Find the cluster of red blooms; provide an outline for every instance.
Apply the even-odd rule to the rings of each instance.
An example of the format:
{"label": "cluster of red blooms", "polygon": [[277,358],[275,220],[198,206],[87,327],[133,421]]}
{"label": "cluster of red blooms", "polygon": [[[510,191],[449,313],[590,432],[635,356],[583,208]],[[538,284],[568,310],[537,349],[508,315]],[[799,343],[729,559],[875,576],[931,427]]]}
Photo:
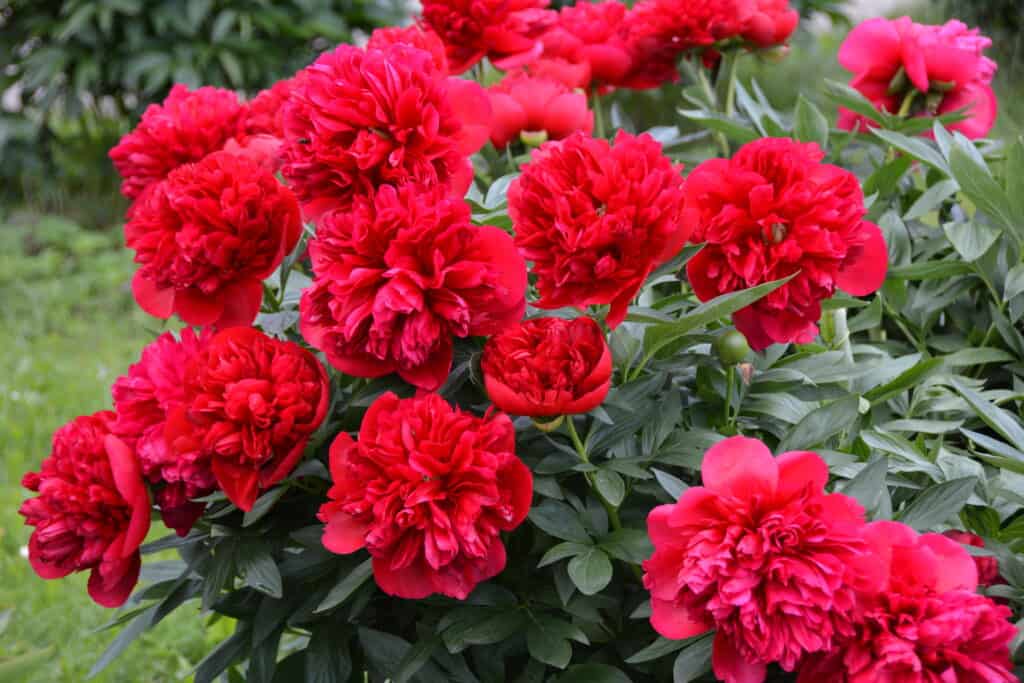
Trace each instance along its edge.
{"label": "cluster of red blooms", "polygon": [[761,441],[736,436],[715,444],[703,457],[703,486],[688,488],[676,503],[654,508],[647,521],[655,552],[644,564],[644,582],[652,597],[652,626],[667,639],[689,638],[715,629],[712,661],[715,675],[726,683],[762,683],[770,663],[798,673],[800,682],[875,683],[882,681],[969,681],[1007,683],[1015,681],[1008,647],[1015,634],[1009,609],[977,593],[980,571],[963,546],[941,534],[920,534],[904,524],[882,521],[865,524],[863,508],[852,497],[824,491],[830,470],[815,452],[788,452],[775,457]]}

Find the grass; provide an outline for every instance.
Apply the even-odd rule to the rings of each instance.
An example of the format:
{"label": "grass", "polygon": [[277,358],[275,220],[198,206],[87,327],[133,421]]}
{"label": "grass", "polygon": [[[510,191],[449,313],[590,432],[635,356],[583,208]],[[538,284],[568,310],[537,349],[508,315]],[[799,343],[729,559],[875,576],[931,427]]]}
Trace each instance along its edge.
{"label": "grass", "polygon": [[[21,553],[30,534],[16,511],[25,494],[19,484],[23,472],[36,468],[49,451],[51,432],[75,415],[110,407],[109,388],[156,332],[153,320],[136,311],[127,287],[132,268],[130,253],[119,247],[120,231],[86,232],[61,219],[47,218],[0,225],[0,408],[0,613],[12,608],[0,647],[0,660],[29,651],[52,648],[39,666],[4,683],[80,683],[115,632],[93,632],[115,614],[92,603],[85,590],[86,576],[80,575],[61,581],[45,581],[36,577]],[[95,680],[102,683],[181,681],[223,634],[207,632],[192,602],[145,636]]]}

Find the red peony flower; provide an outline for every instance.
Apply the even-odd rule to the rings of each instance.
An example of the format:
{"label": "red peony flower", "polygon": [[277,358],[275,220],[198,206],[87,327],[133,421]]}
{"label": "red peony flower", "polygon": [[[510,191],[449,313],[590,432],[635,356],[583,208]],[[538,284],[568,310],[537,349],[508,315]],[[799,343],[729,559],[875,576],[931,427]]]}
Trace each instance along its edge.
{"label": "red peony flower", "polygon": [[591,70],[588,62],[574,62],[560,58],[542,57],[525,65],[511,69],[506,74],[506,78],[523,76],[556,81],[564,85],[571,90],[582,90],[587,88],[591,81]]}
{"label": "red peony flower", "polygon": [[272,87],[261,91],[246,106],[239,123],[239,132],[240,136],[267,135],[282,139],[284,132],[283,109],[295,85],[295,79],[284,79],[276,82]]}
{"label": "red peony flower", "polygon": [[612,358],[603,332],[598,324],[590,318],[582,317],[571,320],[556,318],[535,318],[506,329],[489,339],[484,348],[481,365],[487,393],[496,407],[509,413],[534,417],[545,417],[586,413],[602,403],[609,390],[612,370]]}
{"label": "red peony flower", "polygon": [[407,27],[388,27],[375,29],[370,36],[366,46],[367,50],[377,49],[386,50],[391,46],[397,44],[404,44],[429,52],[439,72],[446,74],[449,72],[445,45],[436,33],[428,27],[420,24],[415,24]]}
{"label": "red peony flower", "polygon": [[349,211],[327,213],[317,227],[316,237],[309,245],[316,282],[304,291],[300,305],[302,334],[310,344],[324,352],[332,365],[348,375],[374,377],[396,372],[406,381],[428,391],[441,387],[450,372],[454,337],[492,334],[521,319],[525,307],[526,267],[508,235],[496,227],[471,225],[469,209],[463,200],[447,197],[445,189],[385,185],[372,197],[358,197]]}
{"label": "red peony flower", "polygon": [[323,545],[334,553],[349,554],[365,547],[371,555],[375,580],[384,592],[402,598],[419,599],[437,593],[464,600],[480,582],[492,578],[504,569],[507,557],[499,532],[513,530],[525,520],[532,498],[532,472],[516,457],[512,421],[498,412],[481,419],[452,407],[435,393],[402,400],[388,392],[376,400],[364,416],[357,443],[346,433],[339,434],[330,448],[330,467],[333,484],[318,516],[326,524]]}
{"label": "red peony flower", "polygon": [[753,438],[733,437],[717,443],[704,456],[702,471],[704,486],[687,489],[677,503],[656,507],[648,517],[649,533],[656,551],[644,564],[644,584],[652,593],[652,625],[663,637],[682,640],[717,628],[712,658],[715,675],[727,683],[759,683],[765,679],[766,664],[776,662],[791,672],[806,654],[830,650],[837,639],[852,634],[857,586],[871,578],[867,573],[875,561],[862,537],[863,511],[854,498],[823,492],[830,473],[825,463],[813,452],[788,452],[774,459],[766,446]]}
{"label": "red peony flower", "polygon": [[103,607],[118,607],[126,601],[137,581],[141,564],[139,547],[148,532],[150,521],[150,502],[135,455],[127,445],[110,432],[115,415],[108,410],[88,416],[79,416],[54,433],[51,455],[43,461],[39,472],[29,472],[23,477],[22,485],[39,496],[24,501],[19,510],[27,525],[35,527],[29,542],[29,560],[36,573],[43,579],[57,579],[77,571],[91,571],[87,590],[94,601]]}
{"label": "red peony flower", "polygon": [[593,80],[599,84],[620,85],[632,68],[632,56],[624,29],[629,8],[616,0],[605,0],[597,3],[584,2],[564,7],[560,10],[557,23],[542,36],[545,57],[559,57],[572,62],[580,62],[589,65]]}
{"label": "red peony flower", "polygon": [[186,535],[205,508],[205,504],[191,501],[197,497],[207,495],[215,489],[216,481],[210,468],[210,459],[200,452],[180,454],[169,448],[164,436],[167,415],[186,401],[185,380],[186,368],[198,355],[210,338],[206,333],[198,337],[189,327],[180,331],[180,341],[169,332],[161,335],[143,350],[140,360],[129,368],[128,374],[118,377],[112,389],[116,418],[111,430],[136,453],[143,473],[150,483],[158,486],[155,497],[165,524],[182,536]]}
{"label": "red peony flower", "polygon": [[[948,126],[970,138],[981,138],[989,133],[997,117],[998,103],[990,83],[998,66],[982,54],[992,41],[955,19],[941,26],[928,26],[915,23],[908,16],[893,20],[877,18],[860,23],[844,40],[839,53],[840,64],[855,75],[850,84],[881,110],[891,113],[939,116],[967,108],[967,119]],[[848,130],[876,124],[846,110],[842,110],[838,126]]]}
{"label": "red peony flower", "polygon": [[316,218],[329,209],[346,209],[357,195],[368,194],[380,184],[412,182],[450,187],[453,194],[463,196],[472,179],[472,167],[467,157],[486,142],[490,129],[490,110],[485,91],[472,81],[450,78],[436,67],[431,54],[405,44],[395,44],[384,50],[362,50],[344,45],[324,55],[302,72],[285,111],[286,136],[283,173],[311,218]]}
{"label": "red peony flower", "polygon": [[620,130],[613,144],[577,133],[559,142],[547,143],[534,152],[532,161],[508,189],[509,212],[515,224],[515,243],[527,261],[532,261],[540,299],[535,305],[542,308],[612,304],[606,322],[613,328],[623,321],[628,306],[652,269],[676,255],[690,235],[682,221],[682,170],[662,154],[660,145],[648,135],[633,136]]}
{"label": "red peony flower", "polygon": [[146,188],[163,179],[179,166],[198,161],[214,151],[220,150],[229,139],[235,136],[244,109],[233,91],[205,86],[191,92],[185,85],[177,84],[161,105],[152,104],[146,109],[138,126],[111,149],[109,155],[123,180],[121,188],[122,194],[131,199],[139,197]]}
{"label": "red peony flower", "polygon": [[136,301],[149,314],[166,319],[174,312],[190,325],[214,325],[220,327],[250,324],[258,313],[262,299],[262,280],[269,276],[296,245],[302,230],[298,205],[291,191],[281,185],[272,174],[252,161],[226,152],[219,152],[175,170],[167,179],[141,197],[132,208],[125,229],[126,245],[136,251],[135,262],[141,265],[131,284]]}
{"label": "red peony flower", "polygon": [[[993,556],[972,556],[978,575],[978,585],[987,586],[1007,583],[1000,573],[998,559]],[[947,530],[943,535],[958,543],[978,548],[985,548],[985,543],[982,538],[974,534],[953,530]]]}
{"label": "red peony flower", "polygon": [[750,15],[747,19],[742,31],[742,37],[749,42],[759,47],[770,47],[784,44],[794,32],[799,22],[799,13],[789,5],[789,0],[757,0],[753,4]]}
{"label": "red peony flower", "polygon": [[237,507],[249,511],[259,494],[285,478],[300,460],[310,437],[325,418],[329,403],[329,385],[326,371],[313,355],[295,343],[274,339],[253,328],[237,327],[222,331],[215,335],[188,366],[185,378],[185,402],[168,415],[165,436],[170,447],[182,458],[198,460],[208,459],[218,486]]}
{"label": "red peony flower", "polygon": [[449,66],[453,74],[461,74],[486,56],[500,69],[508,69],[531,61],[541,54],[543,46],[537,37],[554,22],[557,15],[548,9],[549,0],[423,0],[423,22],[438,34],[446,46]]}
{"label": "red peony flower", "polygon": [[687,265],[688,278],[700,301],[793,275],[793,279],[756,303],[736,313],[732,319],[754,349],[761,350],[774,343],[807,343],[815,337],[821,312],[820,302],[831,297],[837,288],[855,296],[869,295],[882,285],[887,271],[887,249],[879,227],[863,219],[866,213],[861,187],[855,175],[837,166],[820,163],[825,154],[814,143],[802,144],[789,139],[764,138],[747,144],[730,159],[712,159],[697,166],[686,181],[685,221],[695,241],[707,244]]}
{"label": "red peony flower", "polygon": [[588,109],[586,96],[580,92],[573,92],[563,83],[553,80],[520,75],[506,76],[502,81],[490,87],[488,91],[492,112],[491,142],[497,149],[504,149],[522,133],[546,133],[548,139],[561,139],[579,130],[589,135],[593,127],[593,113]]}
{"label": "red peony flower", "polygon": [[800,683],[872,683],[883,681],[906,683],[960,682],[965,683],[1015,683],[1018,679],[1013,673],[1009,645],[1017,631],[1010,621],[1012,611],[975,592],[978,577],[971,556],[955,542],[939,534],[918,535],[913,529],[897,522],[879,521],[868,525],[866,534],[875,546],[889,578],[880,589],[865,595],[855,633],[833,652],[814,656],[800,668]]}

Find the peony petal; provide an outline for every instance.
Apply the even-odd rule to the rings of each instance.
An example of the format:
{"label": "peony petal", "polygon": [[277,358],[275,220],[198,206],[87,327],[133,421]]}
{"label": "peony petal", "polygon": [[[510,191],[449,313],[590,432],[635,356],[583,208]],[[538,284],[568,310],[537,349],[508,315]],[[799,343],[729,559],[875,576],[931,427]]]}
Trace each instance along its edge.
{"label": "peony petal", "polygon": [[54,564],[48,563],[41,559],[41,554],[38,545],[38,533],[34,532],[30,538],[28,548],[28,558],[30,565],[39,577],[43,579],[58,579],[63,578],[71,574],[74,569],[70,567],[65,569]]}
{"label": "peony petal", "polygon": [[780,498],[787,499],[798,495],[807,490],[815,494],[821,494],[828,481],[829,475],[828,467],[818,454],[806,451],[785,452],[776,458],[776,462],[778,469],[778,483],[777,494]]}
{"label": "peony petal", "polygon": [[152,281],[144,277],[141,271],[137,271],[133,277],[131,285],[134,298],[140,307],[147,313],[157,318],[166,319],[172,315],[175,301],[175,293],[174,288],[158,289]]}
{"label": "peony petal", "polygon": [[467,156],[477,152],[486,142],[491,132],[492,122],[492,108],[486,91],[474,81],[450,77],[447,81],[448,89],[448,100],[462,125],[458,141],[458,152]]}
{"label": "peony petal", "polygon": [[231,502],[244,511],[250,511],[258,496],[259,490],[259,474],[256,470],[238,466],[221,458],[214,457],[212,463],[212,471],[220,487]]}
{"label": "peony petal", "polygon": [[944,100],[937,113],[939,115],[951,113],[961,109],[966,109],[967,119],[950,125],[950,130],[958,131],[970,139],[977,139],[985,137],[991,130],[994,125],[998,115],[998,101],[994,91],[990,86],[980,83],[971,83],[963,88],[948,95]]}
{"label": "peony petal", "polygon": [[217,329],[239,326],[250,326],[259,314],[263,296],[263,286],[260,280],[247,280],[234,283],[221,291],[219,295],[223,304],[223,309],[220,318],[214,323]]}
{"label": "peony petal", "polygon": [[[501,490],[510,492],[511,516],[506,520],[502,520],[498,525],[501,530],[510,531],[519,526],[525,519],[530,510],[533,494],[533,477],[532,472],[516,455],[508,453],[505,463],[497,473],[497,480]],[[499,541],[496,545],[501,545]]]}
{"label": "peony petal", "polygon": [[865,296],[873,293],[881,287],[885,280],[888,267],[888,254],[886,242],[880,228],[873,223],[863,222],[860,227],[860,244],[853,247],[842,264],[837,277],[837,284],[840,289],[853,296]]}
{"label": "peony petal", "polygon": [[919,545],[931,551],[936,557],[935,565],[938,569],[937,584],[934,590],[941,592],[960,590],[975,591],[978,586],[978,576],[976,563],[969,553],[958,543],[940,534],[932,533],[921,535],[918,540]]}
{"label": "peony petal", "polygon": [[670,544],[678,538],[679,534],[670,527],[670,519],[674,510],[676,509],[676,505],[670,504],[656,506],[648,515],[647,520],[648,535],[655,548]]}
{"label": "peony petal", "polygon": [[113,608],[119,607],[126,602],[138,580],[141,564],[140,554],[136,552],[125,559],[114,562],[104,562],[92,570],[89,578],[87,587],[90,597],[98,604],[104,607]]}
{"label": "peony petal", "polygon": [[846,69],[856,74],[870,73],[880,75],[893,75],[900,67],[901,51],[901,38],[891,22],[883,18],[875,18],[863,22],[854,28],[843,41],[838,54],[838,61]]}
{"label": "peony petal", "polygon": [[149,494],[142,477],[141,469],[136,455],[120,438],[108,434],[104,441],[116,487],[123,499],[131,506],[132,510],[128,528],[125,530],[119,559],[127,557],[134,553],[145,539],[150,527],[151,509]]}
{"label": "peony petal", "polygon": [[745,336],[750,347],[755,351],[763,351],[776,342],[765,332],[761,319],[761,313],[752,306],[748,306],[733,314],[732,318],[737,330]]}
{"label": "peony petal", "polygon": [[766,445],[758,440],[740,436],[736,436],[718,442],[708,450],[704,457],[701,470],[704,486],[711,491],[745,500],[757,496],[768,497],[775,493],[779,478],[779,467]]}
{"label": "peony petal", "polygon": [[409,599],[422,599],[434,593],[433,573],[421,557],[408,566],[395,570],[391,569],[390,558],[380,557],[374,557],[372,561],[373,572],[375,581],[382,591],[392,596]]}
{"label": "peony petal", "polygon": [[509,95],[504,93],[490,93],[490,104],[493,112],[492,125],[490,132],[490,140],[496,149],[503,149],[518,136],[519,132],[525,129],[527,121],[526,113],[517,101]]}
{"label": "peony petal", "polygon": [[712,654],[712,665],[715,676],[724,683],[763,683],[766,677],[767,666],[762,663],[751,663],[745,660],[737,650],[729,637],[720,630],[715,635]]}
{"label": "peony petal", "polygon": [[409,368],[399,368],[397,372],[402,379],[416,387],[428,391],[435,391],[441,388],[447,379],[451,368],[453,353],[452,340],[450,336],[443,336],[438,343],[438,348],[420,365]]}
{"label": "peony petal", "polygon": [[211,325],[217,322],[223,314],[225,301],[218,295],[210,296],[192,288],[175,291],[174,304],[174,309],[181,319],[190,325],[197,326]]}
{"label": "peony petal", "polygon": [[476,257],[488,265],[497,276],[495,296],[484,314],[479,311],[474,311],[469,330],[471,335],[489,335],[494,334],[521,320],[525,311],[525,296],[528,275],[526,261],[516,247],[511,236],[503,230],[494,226],[485,225],[475,228],[473,251]]}
{"label": "peony petal", "polygon": [[365,536],[372,527],[371,522],[358,520],[351,516],[343,513],[331,515],[325,526],[322,541],[325,548],[330,551],[337,554],[349,554],[365,547]]}
{"label": "peony petal", "polygon": [[683,608],[675,605],[674,602],[651,598],[651,624],[655,631],[666,638],[677,640],[693,637],[706,632],[713,627],[712,622],[705,618],[694,618]]}

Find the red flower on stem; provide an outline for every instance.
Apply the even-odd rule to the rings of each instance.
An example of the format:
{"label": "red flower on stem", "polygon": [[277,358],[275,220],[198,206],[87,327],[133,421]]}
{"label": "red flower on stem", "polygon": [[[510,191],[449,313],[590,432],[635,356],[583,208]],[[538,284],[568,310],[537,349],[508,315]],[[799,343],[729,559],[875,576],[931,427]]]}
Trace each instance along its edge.
{"label": "red flower on stem", "polygon": [[558,22],[541,36],[545,57],[559,57],[569,61],[588,65],[592,78],[597,85],[620,85],[633,67],[630,47],[626,40],[625,26],[629,10],[623,3],[615,0],[606,0],[598,3],[583,2],[561,8],[558,17]]}
{"label": "red flower on stem", "polygon": [[840,289],[857,297],[875,292],[885,280],[888,261],[886,245],[879,227],[863,219],[866,212],[861,186],[855,175],[837,166],[821,163],[824,154],[815,143],[802,144],[790,139],[765,138],[745,145],[730,159],[712,159],[697,166],[686,180],[685,222],[694,233],[693,240],[707,245],[687,263],[687,275],[700,301],[793,275],[793,279],[761,300],[734,314],[733,321],[756,351],[775,343],[808,343],[817,335],[822,302]]}
{"label": "red flower on stem", "polygon": [[135,260],[140,266],[131,284],[136,301],[147,313],[165,319],[176,313],[190,325],[213,325],[219,327],[250,324],[259,312],[263,294],[262,281],[272,273],[296,245],[302,230],[298,204],[293,194],[257,163],[223,151],[206,156],[202,161],[180,167],[136,202],[129,214],[125,230],[126,245],[136,252]]}
{"label": "red flower on stem", "polygon": [[36,573],[43,579],[58,579],[77,571],[89,571],[88,592],[94,601],[104,607],[118,607],[126,601],[137,581],[141,564],[139,548],[150,528],[150,501],[134,452],[110,431],[115,415],[109,410],[73,419],[54,434],[51,455],[43,461],[39,472],[29,472],[23,477],[22,486],[39,495],[22,503],[19,512],[34,529],[29,542],[29,560]]}
{"label": "red flower on stem", "polygon": [[480,582],[491,578],[504,570],[507,555],[499,532],[513,530],[525,520],[532,498],[532,473],[515,455],[514,430],[508,417],[495,412],[482,419],[453,408],[439,396],[433,393],[403,400],[388,392],[376,400],[366,413],[357,440],[342,432],[331,445],[330,466],[333,484],[318,516],[326,524],[322,541],[329,551],[347,555],[365,547],[373,559],[374,580],[385,593],[415,600],[436,593],[464,600]]}

